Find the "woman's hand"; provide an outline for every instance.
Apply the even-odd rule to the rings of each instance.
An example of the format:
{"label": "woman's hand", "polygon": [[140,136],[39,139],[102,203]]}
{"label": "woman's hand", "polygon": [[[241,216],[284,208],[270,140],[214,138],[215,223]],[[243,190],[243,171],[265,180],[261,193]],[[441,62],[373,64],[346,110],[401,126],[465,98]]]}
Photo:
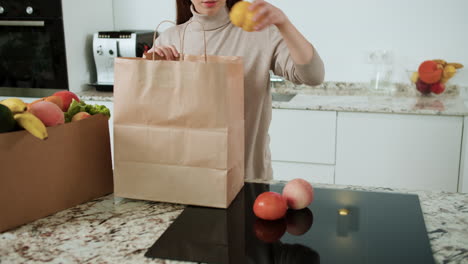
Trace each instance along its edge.
{"label": "woman's hand", "polygon": [[314,54],[314,49],[312,45],[297,29],[280,9],[263,0],[256,0],[250,5],[249,9],[256,12],[256,13],[253,19],[256,23],[255,30],[260,31],[274,24],[278,29],[284,40],[288,48],[293,61],[297,64],[305,64],[310,62]]}
{"label": "woman's hand", "polygon": [[168,46],[153,46],[149,51],[148,49],[147,53],[151,53],[154,52],[160,56],[167,60],[177,60],[179,57],[179,53],[174,45],[170,45]]}
{"label": "woman's hand", "polygon": [[254,29],[257,31],[260,31],[270,26],[270,25],[274,25],[278,27],[278,28],[289,22],[287,16],[278,8],[267,2],[263,0],[255,0],[248,9],[253,10],[257,10],[253,20],[257,23]]}

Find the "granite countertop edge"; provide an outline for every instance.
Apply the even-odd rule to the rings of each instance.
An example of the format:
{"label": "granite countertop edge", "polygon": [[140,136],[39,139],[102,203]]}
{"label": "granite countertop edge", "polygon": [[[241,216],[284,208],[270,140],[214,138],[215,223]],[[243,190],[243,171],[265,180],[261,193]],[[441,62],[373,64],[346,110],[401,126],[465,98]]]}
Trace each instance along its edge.
{"label": "granite countertop edge", "polygon": [[[376,113],[405,114],[451,116],[468,116],[468,95],[467,88],[454,86],[441,95],[421,96],[409,86],[401,85],[397,85],[391,93],[387,92],[376,92],[365,87],[365,85],[358,83],[327,83],[318,87],[278,85],[272,88],[272,93],[279,94],[294,94],[295,96],[289,101],[272,101],[272,109],[279,109],[326,111],[349,112]],[[85,101],[114,101],[113,92],[104,92],[93,90],[89,90],[76,93]]]}
{"label": "granite countertop edge", "polygon": [[[0,263],[36,262],[40,263],[183,263],[144,258],[146,251],[169,226],[183,210],[186,206],[180,205],[119,198],[109,195],[63,211],[12,230],[0,234]],[[398,189],[326,184],[312,184],[316,188],[329,188],[351,190],[383,192],[394,192],[418,195],[428,234],[436,262],[446,264],[465,263],[468,259],[468,194],[431,191],[418,191]],[[262,183],[278,183],[276,180]]]}

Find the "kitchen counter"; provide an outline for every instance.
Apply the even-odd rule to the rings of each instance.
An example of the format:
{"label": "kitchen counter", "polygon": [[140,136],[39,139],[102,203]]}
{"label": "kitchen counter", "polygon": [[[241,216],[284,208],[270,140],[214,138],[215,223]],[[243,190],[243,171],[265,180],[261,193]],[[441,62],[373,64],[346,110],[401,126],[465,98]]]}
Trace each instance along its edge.
{"label": "kitchen counter", "polygon": [[464,116],[468,115],[468,108],[462,99],[454,97],[404,97],[382,96],[327,96],[319,95],[297,94],[288,102],[273,101],[273,109],[317,110],[328,111],[351,112],[385,113],[402,114],[436,115],[457,116]]}
{"label": "kitchen counter", "polygon": [[113,101],[113,92],[108,92],[98,91],[94,89],[89,90],[80,92],[76,92],[80,99],[86,101]]}
{"label": "kitchen counter", "polygon": [[[146,251],[183,210],[185,206],[117,198],[109,195],[64,211],[10,231],[0,234],[0,263],[127,263],[181,263],[159,260],[153,260],[143,257]],[[428,234],[437,263],[452,264],[468,263],[468,194],[419,191],[396,190],[387,188],[377,188],[314,184],[315,187],[385,192],[413,193],[419,196]]]}
{"label": "kitchen counter", "polygon": [[[368,88],[367,84],[359,83],[340,83],[328,82],[316,87],[312,87],[303,85],[294,85],[288,82],[282,82],[280,83],[272,83],[273,101],[272,105],[274,109],[320,110],[325,111],[359,112],[378,113],[408,114],[431,115],[464,116],[468,116],[468,98],[466,90],[456,86],[449,86],[443,94],[439,95],[421,96],[412,85],[396,84],[386,89],[377,90]],[[101,92],[93,90],[77,93],[84,101],[113,101],[113,92]]]}

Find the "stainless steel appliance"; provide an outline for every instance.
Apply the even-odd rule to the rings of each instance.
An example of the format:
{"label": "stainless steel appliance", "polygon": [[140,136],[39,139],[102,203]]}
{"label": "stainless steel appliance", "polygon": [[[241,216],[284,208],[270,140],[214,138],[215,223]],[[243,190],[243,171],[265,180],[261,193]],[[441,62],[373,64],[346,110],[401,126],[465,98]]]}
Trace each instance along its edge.
{"label": "stainless steel appliance", "polygon": [[0,95],[33,96],[49,95],[55,91],[69,88],[67,74],[67,70],[64,33],[61,0],[0,0]]}
{"label": "stainless steel appliance", "polygon": [[108,91],[113,90],[114,76],[114,59],[117,57],[141,57],[144,51],[148,50],[152,45],[152,41],[154,33],[153,31],[132,31],[114,31],[98,32],[93,35],[93,54],[96,67],[97,82],[92,84],[98,90]]}

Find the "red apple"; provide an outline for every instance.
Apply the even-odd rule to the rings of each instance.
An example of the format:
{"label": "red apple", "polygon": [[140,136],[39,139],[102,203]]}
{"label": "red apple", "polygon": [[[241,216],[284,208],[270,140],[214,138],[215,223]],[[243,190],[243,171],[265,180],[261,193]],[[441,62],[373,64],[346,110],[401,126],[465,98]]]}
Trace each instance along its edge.
{"label": "red apple", "polygon": [[61,109],[65,112],[68,111],[69,105],[71,104],[72,100],[73,99],[74,99],[79,102],[81,102],[80,101],[77,95],[72,92],[68,91],[60,91],[55,93],[54,92],[53,96],[58,96],[62,98],[63,105],[63,109]]}
{"label": "red apple", "polygon": [[438,65],[439,64],[434,61],[428,60],[430,61],[425,61],[419,66],[418,70],[419,78],[426,83],[431,84],[438,82],[441,80],[443,69],[438,66]]}
{"label": "red apple", "polygon": [[286,216],[287,228],[287,232],[293,235],[299,236],[305,233],[309,230],[313,223],[313,215],[310,209],[309,208],[305,208],[301,210],[288,210]]}
{"label": "red apple", "polygon": [[431,93],[432,92],[436,94],[439,94],[445,91],[445,85],[443,83],[439,82],[435,83],[430,86]]}
{"label": "red apple", "polygon": [[87,118],[91,116],[89,113],[85,112],[79,112],[73,116],[71,122],[72,120],[72,122],[81,120]]}
{"label": "red apple", "polygon": [[286,184],[283,190],[283,196],[286,200],[288,205],[291,209],[299,210],[304,208],[308,206],[313,201],[314,197],[314,191],[312,185],[306,181],[302,179],[293,179]]}
{"label": "red apple", "polygon": [[287,205],[286,201],[279,193],[273,192],[264,192],[257,197],[254,203],[253,210],[255,215],[260,218],[266,220],[276,220],[281,218],[285,216],[287,209]]}
{"label": "red apple", "polygon": [[280,219],[273,221],[269,221],[257,218],[254,224],[254,231],[257,238],[267,243],[272,243],[277,241],[285,234],[287,226],[286,222],[284,219]]}
{"label": "red apple", "polygon": [[431,91],[431,85],[426,83],[419,79],[416,83],[416,87],[418,91],[425,95],[429,94]]}

